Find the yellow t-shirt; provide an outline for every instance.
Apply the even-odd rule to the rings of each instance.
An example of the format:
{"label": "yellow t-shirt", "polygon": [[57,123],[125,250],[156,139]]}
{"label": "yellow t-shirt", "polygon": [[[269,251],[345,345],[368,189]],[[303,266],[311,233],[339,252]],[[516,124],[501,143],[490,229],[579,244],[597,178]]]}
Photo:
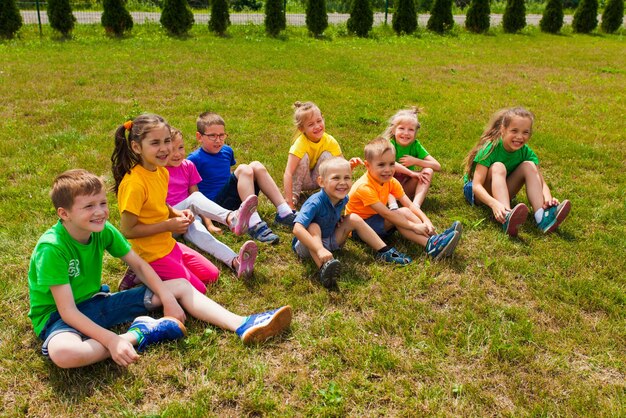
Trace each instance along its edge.
{"label": "yellow t-shirt", "polygon": [[326,133],[324,133],[320,141],[316,143],[310,140],[303,134],[297,137],[295,141],[290,148],[289,153],[292,154],[301,159],[303,158],[306,153],[309,157],[309,170],[312,170],[315,166],[320,156],[324,151],[328,151],[334,156],[339,156],[343,154],[338,143],[334,138]]}
{"label": "yellow t-shirt", "polygon": [[[126,211],[138,217],[138,221],[143,224],[154,224],[165,221],[169,218],[169,211],[166,205],[166,199],[168,187],[169,173],[164,167],[159,167],[153,172],[146,169],[140,165],[136,165],[129,173],[125,175],[118,189],[118,206],[120,213]],[[173,238],[171,232],[163,232],[147,237],[128,239],[134,251],[148,263],[159,259],[170,253],[176,242]]]}
{"label": "yellow t-shirt", "polygon": [[388,182],[382,185],[378,184],[367,172],[354,183],[349,193],[349,200],[346,207],[346,214],[354,213],[364,219],[366,219],[378,213],[370,207],[372,205],[379,202],[387,205],[389,195],[391,194],[398,199],[402,198],[405,194],[399,181],[393,178]]}

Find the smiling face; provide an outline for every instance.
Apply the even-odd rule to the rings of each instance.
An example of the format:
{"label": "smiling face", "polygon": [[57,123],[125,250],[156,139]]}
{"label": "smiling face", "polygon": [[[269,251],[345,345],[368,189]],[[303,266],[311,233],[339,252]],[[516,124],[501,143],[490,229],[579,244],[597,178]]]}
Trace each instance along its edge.
{"label": "smiling face", "polygon": [[504,149],[509,152],[513,152],[522,148],[528,141],[532,133],[532,120],[524,117],[514,116],[507,127],[503,125],[501,128],[501,133]]}
{"label": "smiling face", "polygon": [[225,126],[220,124],[213,124],[204,128],[204,132],[196,132],[196,137],[201,146],[203,150],[211,154],[215,154],[219,152],[223,146],[228,135],[225,132]]}
{"label": "smiling face", "polygon": [[141,157],[141,165],[149,171],[156,171],[157,167],[162,167],[166,166],[171,150],[171,136],[169,127],[164,124],[162,124],[146,133],[140,143],[133,141],[131,143],[132,148],[135,153]]}
{"label": "smiling face", "polygon": [[175,135],[172,139],[171,146],[172,150],[168,162],[168,166],[176,167],[180,166],[185,158],[185,150],[183,140],[181,135]]}
{"label": "smiling face", "polygon": [[70,210],[59,206],[57,213],[66,229],[71,236],[78,241],[84,243],[88,243],[92,232],[99,232],[104,229],[105,223],[109,216],[109,209],[105,189],[92,195],[79,195],[74,198],[74,202]]}
{"label": "smiling face", "polygon": [[301,131],[307,138],[313,142],[319,142],[321,139],[325,131],[325,123],[323,118],[319,109],[314,109],[309,116],[304,122],[300,128]]}
{"label": "smiling face", "polygon": [[349,163],[343,164],[338,163],[329,166],[325,172],[323,178],[318,176],[318,183],[324,190],[333,204],[337,204],[341,200],[348,194],[352,185],[352,176]]}
{"label": "smiling face", "polygon": [[411,144],[415,140],[415,136],[418,128],[418,126],[415,122],[411,121],[404,120],[397,123],[393,132],[394,137],[397,143],[402,146],[407,146]]}
{"label": "smiling face", "polygon": [[395,170],[395,156],[393,152],[388,150],[378,156],[365,161],[365,165],[370,175],[375,181],[381,185],[390,181],[393,177]]}

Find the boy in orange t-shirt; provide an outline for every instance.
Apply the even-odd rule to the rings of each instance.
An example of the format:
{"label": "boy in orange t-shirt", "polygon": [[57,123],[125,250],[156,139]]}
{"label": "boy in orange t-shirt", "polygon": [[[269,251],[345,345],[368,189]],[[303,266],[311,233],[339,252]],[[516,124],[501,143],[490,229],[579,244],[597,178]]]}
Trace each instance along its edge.
{"label": "boy in orange t-shirt", "polygon": [[[368,171],[352,186],[349,196],[349,201],[346,207],[346,213],[358,215],[383,238],[387,237],[395,228],[406,238],[424,247],[429,256],[435,259],[452,255],[461,235],[461,225],[457,220],[444,233],[436,234],[433,225],[425,214],[406,196],[400,183],[393,177],[395,169],[395,149],[389,141],[380,137],[365,145],[365,165]],[[390,194],[403,206],[399,209],[391,210],[386,206]]]}

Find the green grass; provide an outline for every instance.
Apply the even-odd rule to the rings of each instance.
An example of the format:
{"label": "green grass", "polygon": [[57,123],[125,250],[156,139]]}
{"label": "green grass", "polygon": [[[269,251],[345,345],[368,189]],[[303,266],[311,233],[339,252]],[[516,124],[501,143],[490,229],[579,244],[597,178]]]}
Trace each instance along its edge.
{"label": "green grass", "polygon": [[[165,37],[158,25],[140,25],[124,40],[107,39],[99,26],[78,26],[71,41],[55,41],[47,31],[40,40],[35,26],[24,27],[18,40],[0,43],[0,235],[2,275],[0,286],[0,415],[59,416],[209,416],[336,416],[625,416],[626,408],[625,252],[626,244],[625,110],[626,61],[624,36],[543,35],[531,27],[514,37],[494,28],[488,36],[470,35],[458,30],[446,38],[423,32],[411,37],[397,37],[379,27],[373,39],[346,38],[343,27],[333,27],[324,41],[310,39],[303,29],[289,28],[282,39],[269,39],[255,26],[231,27],[229,38],[217,38],[198,25],[187,40]],[[362,156],[363,145],[384,130],[386,120],[399,108],[415,104],[425,108],[419,140],[443,165],[423,208],[438,228],[444,228],[454,219],[462,220],[465,230],[454,259],[432,263],[419,248],[397,237],[391,242],[416,259],[407,269],[378,264],[366,247],[351,241],[337,256],[345,264],[340,293],[330,293],[311,280],[315,268],[297,260],[289,248],[290,232],[280,229],[281,245],[261,248],[255,279],[243,283],[226,270],[208,295],[236,312],[248,313],[288,303],[294,307],[294,323],[288,335],[260,347],[244,348],[234,335],[191,319],[186,340],[150,348],[136,364],[124,370],[109,361],[79,370],[59,370],[43,359],[28,319],[27,271],[29,256],[40,234],[56,221],[47,193],[55,174],[80,166],[111,178],[109,158],[113,147],[113,131],[136,109],[160,113],[184,133],[191,150],[196,115],[212,109],[224,115],[238,162],[261,160],[280,183],[293,130],[291,104],[297,100],[314,100],[324,112],[328,132],[339,140],[346,156]],[[545,237],[527,223],[518,240],[505,237],[485,209],[468,207],[461,196],[462,161],[494,110],[511,105],[526,105],[538,117],[531,144],[541,159],[544,175],[557,198],[570,198],[574,210],[559,232]],[[124,269],[118,260],[106,258],[104,281],[114,286]],[[261,199],[261,215],[268,219],[275,213],[266,198]],[[237,249],[245,239],[225,234],[223,240]],[[110,196],[113,224],[119,221],[114,195]]]}

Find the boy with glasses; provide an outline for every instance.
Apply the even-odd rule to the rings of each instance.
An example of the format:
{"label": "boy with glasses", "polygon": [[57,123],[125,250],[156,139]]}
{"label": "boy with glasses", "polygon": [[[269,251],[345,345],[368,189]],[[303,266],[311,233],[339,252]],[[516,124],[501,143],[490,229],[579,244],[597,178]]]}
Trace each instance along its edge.
{"label": "boy with glasses", "polygon": [[[202,179],[198,186],[199,190],[208,198],[226,209],[238,208],[242,201],[252,194],[257,195],[262,191],[277,208],[275,223],[292,227],[296,214],[288,205],[278,187],[265,167],[259,161],[254,161],[248,164],[241,164],[231,173],[231,167],[235,165],[234,151],[230,146],[225,144],[228,135],[225,131],[225,123],[222,117],[215,113],[205,112],[198,116],[196,138],[201,146],[189,155],[187,159],[194,163]],[[250,216],[248,233],[255,239],[259,241],[274,244],[279,243],[279,238],[260,217],[257,211]]]}

